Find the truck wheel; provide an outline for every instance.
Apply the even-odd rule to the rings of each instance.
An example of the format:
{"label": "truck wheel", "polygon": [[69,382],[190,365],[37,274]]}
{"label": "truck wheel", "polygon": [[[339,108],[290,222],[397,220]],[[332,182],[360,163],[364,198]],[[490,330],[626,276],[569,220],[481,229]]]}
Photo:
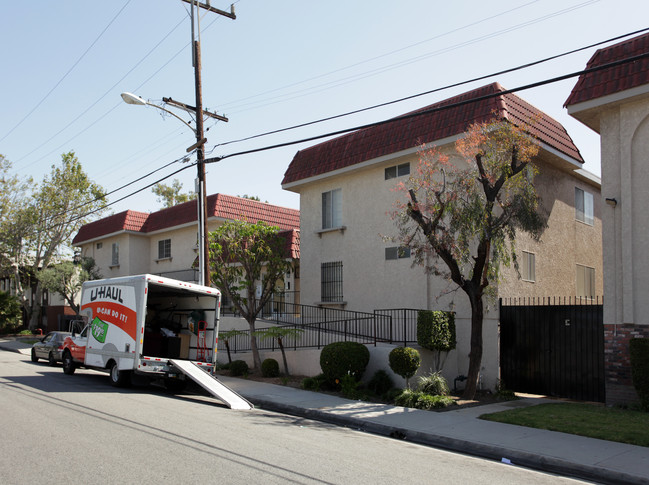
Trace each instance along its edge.
{"label": "truck wheel", "polygon": [[50,366],[54,366],[56,365],[56,361],[54,357],[53,352],[49,352],[48,359],[48,363]]}
{"label": "truck wheel", "polygon": [[31,353],[31,361],[34,362],[38,362],[39,359],[38,358],[36,355],[35,350],[36,349],[32,348]]}
{"label": "truck wheel", "polygon": [[63,369],[64,373],[68,375],[72,375],[75,371],[76,367],[76,365],[73,360],[71,353],[69,351],[65,351],[63,357],[62,356]]}
{"label": "truck wheel", "polygon": [[113,361],[110,367],[110,373],[109,373],[111,384],[116,387],[127,387],[130,383],[130,371],[119,370],[117,363]]}

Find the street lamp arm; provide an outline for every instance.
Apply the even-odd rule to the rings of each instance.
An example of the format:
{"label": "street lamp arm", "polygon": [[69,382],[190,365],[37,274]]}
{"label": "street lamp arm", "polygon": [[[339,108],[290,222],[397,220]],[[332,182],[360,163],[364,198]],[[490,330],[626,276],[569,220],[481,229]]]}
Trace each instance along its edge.
{"label": "street lamp arm", "polygon": [[137,105],[145,105],[154,107],[163,111],[171,115],[180,121],[184,124],[191,129],[195,136],[197,135],[197,131],[187,122],[173,112],[163,107],[149,102],[145,100],[139,96],[126,92],[121,94],[122,99],[128,104]]}

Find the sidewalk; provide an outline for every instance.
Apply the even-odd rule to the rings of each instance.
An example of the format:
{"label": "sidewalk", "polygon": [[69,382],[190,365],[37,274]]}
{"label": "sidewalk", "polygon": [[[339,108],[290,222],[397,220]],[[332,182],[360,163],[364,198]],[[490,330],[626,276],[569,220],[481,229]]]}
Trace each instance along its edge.
{"label": "sidewalk", "polygon": [[[344,399],[339,397],[282,386],[235,378],[219,376],[219,380],[260,408],[327,422],[363,431],[468,454],[549,472],[586,479],[602,483],[649,484],[649,448],[536,429],[498,423],[478,419],[479,415],[551,401],[540,398],[524,398],[519,400],[443,412],[434,412]],[[15,351],[29,356],[31,346],[12,340],[0,340],[0,349]]]}

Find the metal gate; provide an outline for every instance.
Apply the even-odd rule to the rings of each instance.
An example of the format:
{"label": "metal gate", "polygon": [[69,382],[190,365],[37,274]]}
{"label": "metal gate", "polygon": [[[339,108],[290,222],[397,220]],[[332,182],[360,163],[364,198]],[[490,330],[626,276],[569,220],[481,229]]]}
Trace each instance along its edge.
{"label": "metal gate", "polygon": [[605,402],[603,307],[601,301],[559,300],[553,299],[510,301],[504,302],[500,299],[500,355],[501,381],[504,387],[515,391],[581,400]]}

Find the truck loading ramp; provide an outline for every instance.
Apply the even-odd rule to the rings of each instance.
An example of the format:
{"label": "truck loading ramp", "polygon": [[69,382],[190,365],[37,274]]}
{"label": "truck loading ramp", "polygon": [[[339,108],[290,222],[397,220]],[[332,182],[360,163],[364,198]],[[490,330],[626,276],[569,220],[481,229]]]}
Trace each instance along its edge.
{"label": "truck loading ramp", "polygon": [[169,361],[172,365],[207,391],[225,403],[230,409],[245,410],[253,409],[253,405],[241,396],[207,373],[191,361],[183,360],[176,360],[174,359]]}

